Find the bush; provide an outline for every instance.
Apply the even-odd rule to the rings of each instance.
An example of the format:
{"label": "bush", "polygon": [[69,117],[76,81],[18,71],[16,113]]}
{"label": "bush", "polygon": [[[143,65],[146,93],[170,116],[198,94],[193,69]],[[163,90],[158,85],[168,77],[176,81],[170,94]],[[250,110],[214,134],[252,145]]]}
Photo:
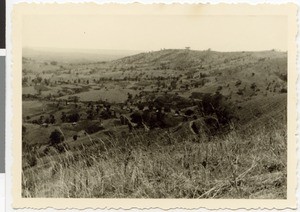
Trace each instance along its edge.
{"label": "bush", "polygon": [[76,141],[78,137],[77,135],[73,135],[73,140]]}
{"label": "bush", "polygon": [[208,135],[213,135],[217,134],[218,130],[219,132],[220,124],[218,119],[214,117],[209,116],[204,118],[204,122],[206,126],[206,129],[205,130]]}
{"label": "bush", "polygon": [[63,140],[64,142],[64,138],[61,132],[55,129],[51,134],[49,138],[50,138],[50,144],[53,145],[61,143]]}
{"label": "bush", "polygon": [[238,95],[243,95],[243,90],[241,89],[240,88],[237,92]]}
{"label": "bush", "polygon": [[282,93],[287,93],[287,89],[285,88],[283,88],[279,91]]}
{"label": "bush", "polygon": [[168,113],[171,112],[171,108],[169,106],[165,106],[164,108],[164,112]]}
{"label": "bush", "polygon": [[252,90],[255,90],[257,86],[256,85],[255,83],[252,83],[250,87]]}
{"label": "bush", "polygon": [[130,115],[130,117],[132,122],[138,124],[138,125],[142,125],[143,118],[142,117],[143,114],[141,112],[137,111],[133,113]]}
{"label": "bush", "polygon": [[[112,116],[111,111],[105,110],[104,110],[100,113],[100,117],[103,119],[110,119]],[[94,118],[90,116],[89,118],[91,119]]]}
{"label": "bush", "polygon": [[185,113],[186,116],[192,116],[194,113],[194,111],[190,109],[188,109]]}
{"label": "bush", "polygon": [[204,117],[211,116],[212,116],[216,117],[219,123],[219,127],[224,127],[228,126],[231,122],[232,118],[234,118],[234,109],[229,102],[226,101],[224,96],[222,94],[218,93],[213,95],[209,94],[205,94],[199,106],[201,111],[202,111]]}
{"label": "bush", "polygon": [[68,116],[69,123],[70,122],[78,122],[80,118],[80,115],[77,113],[75,113]]}

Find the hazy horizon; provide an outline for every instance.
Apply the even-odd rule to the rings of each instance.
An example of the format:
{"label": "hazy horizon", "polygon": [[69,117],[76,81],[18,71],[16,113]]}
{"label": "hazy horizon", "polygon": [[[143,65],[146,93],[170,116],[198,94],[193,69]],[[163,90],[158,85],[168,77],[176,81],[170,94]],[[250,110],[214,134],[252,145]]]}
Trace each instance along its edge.
{"label": "hazy horizon", "polygon": [[39,47],[22,47],[22,57],[37,58],[44,60],[52,60],[68,62],[86,62],[105,61],[109,61],[133,55],[140,53],[140,51],[128,50],[112,50],[90,49],[79,49],[59,48]]}
{"label": "hazy horizon", "polygon": [[[121,49],[94,49],[74,48],[70,48],[54,47],[50,47],[32,46],[26,46],[22,47],[22,51],[23,50],[27,49],[40,51],[59,52],[69,52],[73,51],[77,53],[99,53],[99,51],[116,52],[138,52],[143,53],[148,52],[152,52],[164,50],[182,50],[186,49],[186,47],[178,48],[163,48],[151,50],[141,50]],[[285,50],[277,49],[273,48],[269,49],[255,50],[251,51],[251,50],[228,51],[220,51],[209,48],[207,49],[193,49],[191,46],[190,49],[192,51],[206,51],[209,49],[210,51],[221,52],[225,52],[223,53],[230,52],[259,52],[270,51],[274,50],[280,52],[288,52]]]}
{"label": "hazy horizon", "polygon": [[24,46],[23,48],[22,46],[22,51],[27,50],[39,51],[46,52],[59,52],[63,53],[68,52],[80,53],[95,54],[104,53],[106,52],[110,54],[112,53],[116,53],[116,54],[132,52],[132,53],[139,52],[143,52],[143,50],[139,50],[121,49],[92,49],[76,48],[72,48],[54,47],[44,47],[38,46],[40,47],[34,46]]}

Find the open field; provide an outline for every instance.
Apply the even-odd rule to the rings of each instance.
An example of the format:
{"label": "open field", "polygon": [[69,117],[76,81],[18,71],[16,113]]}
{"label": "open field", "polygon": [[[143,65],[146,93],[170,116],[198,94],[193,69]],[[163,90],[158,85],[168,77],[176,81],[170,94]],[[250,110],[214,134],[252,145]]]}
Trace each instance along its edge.
{"label": "open field", "polygon": [[[75,96],[79,97],[81,101],[96,101],[100,100],[112,102],[117,103],[121,103],[127,100],[127,93],[132,93],[130,94],[136,95],[137,93],[136,91],[129,89],[113,88],[115,89],[99,89],[91,90],[86,92],[82,92],[78,94],[72,95],[70,96]],[[68,99],[69,97],[68,95],[58,98],[61,99]]]}

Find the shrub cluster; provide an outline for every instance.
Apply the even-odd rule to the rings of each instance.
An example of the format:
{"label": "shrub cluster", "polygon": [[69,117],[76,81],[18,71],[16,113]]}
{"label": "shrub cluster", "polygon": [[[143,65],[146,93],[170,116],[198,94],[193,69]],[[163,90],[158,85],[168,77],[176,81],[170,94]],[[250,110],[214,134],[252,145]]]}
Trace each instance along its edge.
{"label": "shrub cluster", "polygon": [[[217,125],[218,130],[229,127],[233,118],[235,117],[234,112],[235,111],[233,106],[228,102],[222,94],[218,93],[214,94],[205,94],[202,99],[202,102],[200,102],[199,107],[200,111],[201,111],[203,116],[206,117],[214,117],[216,118],[218,122],[218,127]],[[210,122],[206,123],[209,125]]]}

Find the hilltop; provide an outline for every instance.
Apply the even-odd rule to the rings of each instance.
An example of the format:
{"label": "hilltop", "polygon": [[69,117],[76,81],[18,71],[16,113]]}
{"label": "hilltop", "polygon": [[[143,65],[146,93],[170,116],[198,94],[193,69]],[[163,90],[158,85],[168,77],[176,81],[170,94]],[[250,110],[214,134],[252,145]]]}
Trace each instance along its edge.
{"label": "hilltop", "polygon": [[[286,58],[287,54],[286,52],[280,52],[272,50],[268,51],[248,52],[249,51],[237,52],[220,52],[209,50],[199,51],[201,50],[175,49],[163,49],[165,50],[145,52],[133,55],[118,59],[113,62],[114,63],[122,65],[138,65],[140,64],[146,66],[146,65],[159,66],[163,64],[166,64],[165,68],[173,68],[175,69],[195,67],[196,68],[205,68],[207,64],[214,65],[218,64],[226,66],[226,64],[231,65],[227,63],[231,61],[235,63],[242,62],[246,63],[255,61],[260,58],[271,59]],[[178,64],[183,63],[181,66]]]}

